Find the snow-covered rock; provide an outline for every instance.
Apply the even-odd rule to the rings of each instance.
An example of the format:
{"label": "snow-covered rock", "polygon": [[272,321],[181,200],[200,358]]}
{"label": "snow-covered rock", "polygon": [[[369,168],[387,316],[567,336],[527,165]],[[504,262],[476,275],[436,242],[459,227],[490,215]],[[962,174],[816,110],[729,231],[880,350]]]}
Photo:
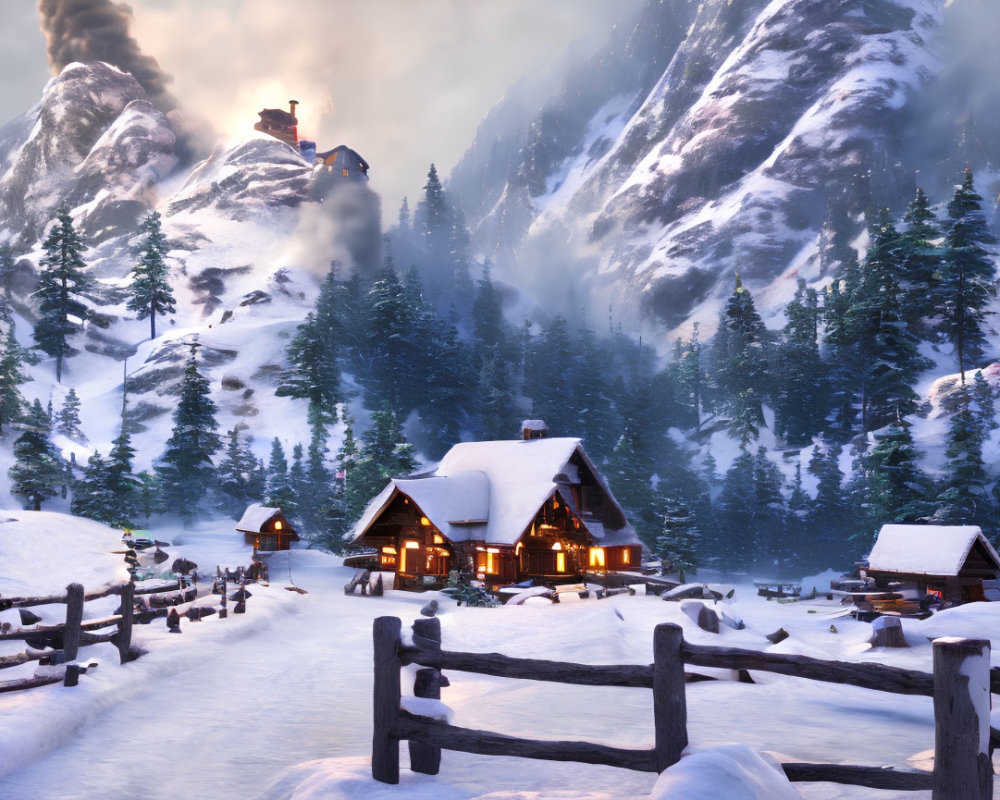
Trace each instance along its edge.
{"label": "snow-covered rock", "polygon": [[694,752],[685,756],[677,763],[662,773],[650,796],[654,800],[717,800],[722,797],[728,800],[795,800],[801,796],[791,785],[778,764],[769,756],[760,754],[745,745],[725,745]]}

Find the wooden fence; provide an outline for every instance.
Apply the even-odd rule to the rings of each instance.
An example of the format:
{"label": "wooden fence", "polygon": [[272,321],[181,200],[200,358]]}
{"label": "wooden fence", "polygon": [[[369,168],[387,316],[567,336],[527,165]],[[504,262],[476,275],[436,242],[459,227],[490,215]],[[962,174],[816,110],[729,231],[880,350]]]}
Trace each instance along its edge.
{"label": "wooden fence", "polygon": [[[762,671],[895,693],[933,697],[935,718],[935,764],[933,773],[836,764],[784,763],[783,770],[791,781],[823,781],[895,790],[931,790],[934,800],[986,800],[993,797],[992,746],[1000,737],[989,725],[990,687],[1000,688],[1000,671],[989,669],[990,641],[977,639],[939,639],[933,643],[933,674],[869,663],[862,664],[687,643],[678,625],[662,624],[654,629],[654,664],[600,666],[440,650],[440,621],[434,618],[414,622],[414,646],[402,645],[400,619],[382,616],[374,621],[374,715],[372,774],[377,781],[394,784],[399,781],[399,741],[409,741],[411,770],[428,774],[439,772],[441,750],[598,764],[658,773],[677,762],[688,743],[684,665]],[[401,708],[401,666],[419,664],[414,695],[440,699],[441,670],[463,671],[503,677],[586,685],[639,687],[653,690],[654,746],[652,750],[632,750],[585,742],[529,740],[460,727],[409,713]]]}
{"label": "wooden fence", "polygon": [[[15,667],[35,660],[66,666],[64,676],[44,676],[0,682],[0,693],[32,688],[62,682],[67,686],[77,686],[79,673],[86,670],[76,663],[80,647],[109,642],[116,647],[122,664],[139,657],[132,647],[132,629],[136,621],[150,621],[134,611],[136,596],[178,593],[173,599],[176,606],[197,598],[196,588],[186,588],[181,578],[169,584],[141,587],[132,582],[109,586],[87,594],[81,584],[74,583],[67,586],[65,595],[0,598],[0,611],[63,603],[66,607],[65,621],[59,624],[24,627],[0,633],[0,641],[23,640],[61,640],[62,647],[33,648],[27,645],[23,652],[0,657],[0,669]],[[98,619],[84,620],[85,603],[114,595],[120,596],[120,613]],[[231,579],[228,569],[224,578],[217,569],[222,588],[220,618],[226,617],[226,586]],[[238,573],[240,587],[245,583],[242,567]],[[190,607],[199,614],[188,619],[200,619],[204,610]],[[235,613],[242,613],[241,604],[246,601],[241,598]],[[116,629],[108,633],[93,633],[108,628]]]}

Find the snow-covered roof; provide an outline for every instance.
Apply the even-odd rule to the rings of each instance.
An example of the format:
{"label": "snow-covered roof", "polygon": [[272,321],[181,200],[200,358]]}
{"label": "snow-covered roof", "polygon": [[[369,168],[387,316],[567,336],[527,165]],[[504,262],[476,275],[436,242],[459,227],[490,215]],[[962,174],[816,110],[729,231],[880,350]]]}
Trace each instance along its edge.
{"label": "snow-covered roof", "polygon": [[259,503],[254,503],[248,506],[239,522],[237,523],[236,530],[240,532],[245,532],[258,533],[262,531],[264,526],[276,516],[282,513],[280,508],[270,507],[266,507]]}
{"label": "snow-covered roof", "polygon": [[597,524],[591,534],[609,544],[638,543],[634,531],[625,521],[624,514],[576,438],[541,438],[537,439],[459,443],[451,448],[433,473],[426,477],[394,479],[368,506],[348,538],[357,541],[381,513],[398,491],[410,497],[436,527],[452,541],[478,540],[490,543],[512,545],[519,539],[540,508],[557,490],[557,478],[578,474],[570,459],[578,454],[591,470],[624,523],[620,529],[612,530]]}
{"label": "snow-covered roof", "polygon": [[1000,557],[984,535],[978,526],[951,526],[888,524],[882,527],[868,559],[868,570],[932,575],[957,576],[975,543],[979,541],[996,567],[1000,570]]}

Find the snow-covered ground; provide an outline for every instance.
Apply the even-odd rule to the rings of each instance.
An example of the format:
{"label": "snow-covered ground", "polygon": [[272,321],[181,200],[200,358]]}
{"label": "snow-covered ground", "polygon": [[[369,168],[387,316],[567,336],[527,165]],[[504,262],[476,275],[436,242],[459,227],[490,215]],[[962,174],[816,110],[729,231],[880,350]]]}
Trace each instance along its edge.
{"label": "snow-covered ground", "polygon": [[[0,695],[0,795],[3,799],[141,797],[145,800],[183,796],[272,800],[439,798],[447,800],[604,800],[651,797],[657,776],[612,768],[443,753],[441,773],[434,777],[409,773],[404,745],[400,787],[372,784],[369,767],[371,724],[371,624],[378,615],[401,617],[405,634],[430,596],[389,591],[384,598],[345,596],[342,589],[351,572],[338,559],[312,550],[270,555],[270,586],[252,586],[246,615],[183,622],[181,635],[168,634],[162,620],[135,629],[135,642],[149,653],[122,667],[111,645],[92,646],[81,654],[101,662],[73,688],[54,686]],[[790,790],[813,800],[929,797],[929,793],[897,793],[828,784],[802,784],[776,789],[777,773],[741,745],[785,759],[909,767],[908,760],[933,747],[933,713],[930,698],[907,697],[758,673],[755,686],[726,680],[688,685],[690,753],[656,789],[674,798],[712,798],[736,772],[746,776],[725,798],[775,798]],[[742,585],[726,613],[744,618],[748,628],[714,635],[699,631],[676,604],[641,595],[551,604],[541,599],[519,607],[460,608],[442,598],[442,632],[446,648],[595,663],[650,663],[654,625],[677,621],[690,641],[860,661],[871,660],[930,671],[930,636],[1000,634],[1000,604],[975,604],[904,624],[909,650],[869,650],[870,626],[839,616],[839,603],[823,600],[786,604],[763,601]],[[567,686],[452,673],[442,700],[454,711],[453,724],[533,738],[590,740],[623,747],[648,748],[653,740],[651,692],[641,689]],[[73,578],[92,588],[121,576],[118,531],[56,513],[2,511],[0,529],[0,596],[57,588]],[[249,562],[249,552],[227,519],[185,530],[160,526],[151,533],[172,544],[169,555],[190,557],[205,571]],[[781,625],[792,635],[776,647],[763,638]],[[61,620],[62,605],[38,609],[46,622]],[[111,598],[89,606],[87,616],[113,611]],[[31,673],[26,664],[0,675],[4,679]],[[404,671],[404,693],[412,686],[412,666]],[[0,619],[18,625],[17,612],[6,611]],[[45,547],[44,560],[31,555],[28,547]],[[293,582],[309,594],[285,591]],[[17,649],[17,643],[4,643],[3,654]]]}

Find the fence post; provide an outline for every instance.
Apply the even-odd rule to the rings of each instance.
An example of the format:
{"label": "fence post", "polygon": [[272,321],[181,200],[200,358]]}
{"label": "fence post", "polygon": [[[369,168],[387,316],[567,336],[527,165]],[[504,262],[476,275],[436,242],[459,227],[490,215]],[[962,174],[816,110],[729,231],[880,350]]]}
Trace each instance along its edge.
{"label": "fence post", "polygon": [[[425,774],[434,775],[439,773],[441,757],[441,748],[410,740],[408,744],[410,757],[411,770]],[[441,650],[441,630],[440,621],[437,617],[417,619],[413,624],[414,645],[427,650]],[[416,697],[440,699],[441,677],[439,670],[432,668],[422,668],[417,671],[414,686],[414,693]]]}
{"label": "fence post", "polygon": [[68,662],[76,660],[81,636],[81,628],[84,606],[84,587],[78,583],[73,583],[67,586],[66,617],[63,638],[64,661]]}
{"label": "fence post", "polygon": [[989,749],[990,727],[990,640],[947,637],[933,641],[934,702],[935,722],[935,758],[933,776],[932,800],[991,800],[993,796],[993,772]]}
{"label": "fence post", "polygon": [[657,625],[654,631],[653,697],[654,705],[655,746],[654,757],[657,772],[661,772],[678,761],[688,742],[686,726],[686,702],[684,668],[681,650],[683,642],[682,628],[674,624],[665,623]]}
{"label": "fence post", "polygon": [[395,617],[380,617],[375,619],[373,627],[374,653],[374,665],[372,771],[373,778],[384,783],[399,784],[399,742],[393,735],[393,729],[399,717],[401,695],[400,660],[398,651],[400,642],[401,620]]}
{"label": "fence post", "polygon": [[120,664],[128,662],[132,636],[134,605],[134,583],[128,582],[122,587],[120,609],[121,617],[119,621],[116,645],[119,652]]}

